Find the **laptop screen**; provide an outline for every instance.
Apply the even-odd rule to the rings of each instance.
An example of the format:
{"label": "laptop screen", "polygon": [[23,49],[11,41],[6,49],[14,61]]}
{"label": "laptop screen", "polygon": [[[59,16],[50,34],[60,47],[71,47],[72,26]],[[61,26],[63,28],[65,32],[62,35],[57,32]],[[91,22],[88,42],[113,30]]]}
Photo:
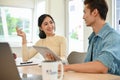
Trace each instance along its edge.
{"label": "laptop screen", "polygon": [[9,45],[7,42],[0,42],[0,80],[21,80],[16,66],[12,53]]}

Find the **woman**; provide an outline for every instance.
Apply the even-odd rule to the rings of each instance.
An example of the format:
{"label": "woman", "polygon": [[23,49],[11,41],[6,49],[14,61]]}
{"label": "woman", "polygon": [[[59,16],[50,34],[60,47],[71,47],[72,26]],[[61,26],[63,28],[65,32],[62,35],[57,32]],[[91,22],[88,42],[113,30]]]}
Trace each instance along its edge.
{"label": "woman", "polygon": [[[49,48],[59,56],[62,58],[65,58],[66,52],[66,38],[62,36],[56,35],[54,31],[55,31],[55,23],[53,18],[48,14],[44,14],[42,15],[38,18],[38,22],[39,32],[40,30],[39,35],[40,39],[35,43],[35,46],[44,46]],[[27,45],[26,34],[21,30],[17,28],[16,27],[17,35],[22,37],[22,55],[23,61],[26,61],[30,59],[37,54],[37,51],[33,48],[29,50],[27,49]],[[52,56],[48,55],[47,54],[48,58]]]}

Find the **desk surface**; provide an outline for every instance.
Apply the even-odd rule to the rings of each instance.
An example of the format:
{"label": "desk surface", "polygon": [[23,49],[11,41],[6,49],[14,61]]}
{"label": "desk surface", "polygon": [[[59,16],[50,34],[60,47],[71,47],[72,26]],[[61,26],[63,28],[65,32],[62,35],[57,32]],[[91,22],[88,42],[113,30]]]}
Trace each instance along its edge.
{"label": "desk surface", "polygon": [[[63,80],[120,80],[120,76],[113,75],[109,74],[95,74],[83,73],[79,73],[70,71],[68,72],[64,72],[64,76]],[[37,75],[41,75],[41,67],[37,66],[39,65],[36,65],[32,66],[28,66],[18,67],[18,69],[20,73],[28,74],[32,74],[35,75],[33,74]]]}

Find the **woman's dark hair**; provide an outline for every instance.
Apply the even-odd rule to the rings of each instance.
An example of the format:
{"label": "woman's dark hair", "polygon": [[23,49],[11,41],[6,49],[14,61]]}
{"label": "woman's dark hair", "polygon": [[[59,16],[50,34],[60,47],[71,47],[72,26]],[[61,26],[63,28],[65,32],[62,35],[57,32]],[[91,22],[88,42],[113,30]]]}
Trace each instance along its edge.
{"label": "woman's dark hair", "polygon": [[105,0],[84,0],[84,4],[87,5],[88,3],[88,7],[91,11],[91,12],[95,9],[97,9],[99,11],[100,17],[104,20],[106,20],[106,18],[108,10],[108,6]]}
{"label": "woman's dark hair", "polygon": [[[38,27],[40,28],[43,22],[46,17],[50,17],[54,23],[55,23],[53,18],[48,14],[45,14],[41,15],[38,19]],[[42,39],[46,38],[46,34],[45,33],[43,30],[39,29],[39,37]]]}

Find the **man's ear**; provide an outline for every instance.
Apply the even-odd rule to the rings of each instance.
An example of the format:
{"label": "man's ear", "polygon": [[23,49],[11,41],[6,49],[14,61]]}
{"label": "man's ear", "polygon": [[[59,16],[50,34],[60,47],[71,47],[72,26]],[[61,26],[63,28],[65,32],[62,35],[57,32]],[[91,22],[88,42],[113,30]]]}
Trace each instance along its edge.
{"label": "man's ear", "polygon": [[95,9],[92,11],[92,15],[97,16],[99,12],[97,11],[99,10]]}

